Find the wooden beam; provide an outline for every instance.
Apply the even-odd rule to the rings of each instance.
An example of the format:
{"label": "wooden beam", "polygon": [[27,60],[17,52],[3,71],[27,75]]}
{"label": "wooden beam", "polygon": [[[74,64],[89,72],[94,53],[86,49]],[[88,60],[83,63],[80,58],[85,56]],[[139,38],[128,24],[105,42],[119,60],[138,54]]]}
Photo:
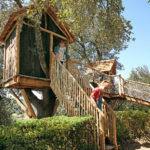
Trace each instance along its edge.
{"label": "wooden beam", "polygon": [[[66,56],[66,67],[68,70],[69,64],[69,60]],[[69,45],[68,41],[67,40],[66,51],[69,55],[69,49],[68,45]]]}
{"label": "wooden beam", "polygon": [[14,25],[13,26],[6,36],[5,39],[5,44],[7,40],[10,36],[17,26],[17,23]]}
{"label": "wooden beam", "polygon": [[125,96],[125,99],[129,101],[135,102],[141,104],[148,106],[150,106],[150,102],[146,101],[140,99],[127,96]]}
{"label": "wooden beam", "polygon": [[[18,45],[16,45],[17,49],[17,54],[16,59],[17,57],[16,62],[16,68],[17,66],[16,71],[16,75],[18,75],[20,71],[20,32],[21,28],[20,30],[21,26],[20,21],[18,21],[17,23],[17,27],[16,34],[17,40],[16,44]],[[20,18],[18,19],[20,20]]]}
{"label": "wooden beam", "polygon": [[52,65],[53,60],[52,62],[53,56],[53,34],[50,34],[50,62],[49,66],[50,70],[49,71],[50,77],[50,81],[52,78],[52,69],[53,63]]}
{"label": "wooden beam", "polygon": [[14,98],[23,111],[31,118],[32,117],[31,113],[24,105],[15,93],[11,88],[10,92],[11,94]]}
{"label": "wooden beam", "polygon": [[61,101],[57,100],[54,107],[53,111],[52,116],[54,116],[60,103],[60,102]]}
{"label": "wooden beam", "polygon": [[44,13],[45,23],[45,29],[47,29],[47,15],[48,14]]}
{"label": "wooden beam", "polygon": [[63,34],[67,37],[66,33],[61,29],[59,25],[55,20],[54,18],[53,20],[53,18],[49,13],[48,11],[47,13],[52,20],[56,25]]}
{"label": "wooden beam", "polygon": [[113,106],[113,111],[118,103],[118,100],[116,100],[114,105]]}
{"label": "wooden beam", "polygon": [[3,63],[3,82],[5,80],[5,76],[6,66],[6,42],[4,46],[4,50]]}
{"label": "wooden beam", "polygon": [[[55,36],[60,38],[64,40],[67,40],[67,38],[56,33],[49,30],[45,29],[41,27],[40,26],[41,31],[43,31],[54,35]],[[27,25],[31,27],[36,27],[34,25],[27,23],[24,21],[23,20],[23,24]]]}
{"label": "wooden beam", "polygon": [[36,118],[36,115],[33,109],[29,99],[24,89],[21,90],[22,96],[23,96],[26,103],[30,111],[33,118]]}

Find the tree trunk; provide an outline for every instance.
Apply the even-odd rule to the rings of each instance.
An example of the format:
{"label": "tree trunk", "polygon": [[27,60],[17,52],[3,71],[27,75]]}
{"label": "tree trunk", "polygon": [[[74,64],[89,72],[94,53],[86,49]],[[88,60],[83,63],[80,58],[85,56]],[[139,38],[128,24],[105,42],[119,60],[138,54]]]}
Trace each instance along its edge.
{"label": "tree trunk", "polygon": [[52,90],[49,88],[46,88],[42,89],[42,91],[43,99],[41,100],[33,94],[31,89],[25,89],[27,95],[30,101],[36,109],[37,111],[37,117],[38,119],[46,117],[51,117],[53,112],[56,101],[56,97]]}
{"label": "tree trunk", "polygon": [[[56,96],[55,95],[51,89],[50,87],[48,88],[46,88],[42,89],[43,98],[44,99],[40,100],[32,93],[31,89],[26,89],[26,92],[28,96],[31,103],[33,104],[37,111],[37,118],[51,117],[52,116],[56,100]],[[42,36],[40,28],[40,23],[42,15],[37,13],[33,20],[35,23],[35,27],[36,25],[35,31],[36,47],[39,58],[40,64],[41,67],[46,76],[46,78],[49,78],[49,66],[47,66],[46,59],[46,53],[44,48],[43,50]]]}

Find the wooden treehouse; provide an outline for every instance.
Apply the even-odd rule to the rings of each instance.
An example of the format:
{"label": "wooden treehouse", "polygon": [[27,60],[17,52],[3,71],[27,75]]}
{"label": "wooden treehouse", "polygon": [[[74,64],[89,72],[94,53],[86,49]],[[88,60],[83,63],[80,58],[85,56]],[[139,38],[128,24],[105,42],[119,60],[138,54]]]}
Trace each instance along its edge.
{"label": "wooden treehouse", "polygon": [[92,65],[92,70],[91,68],[87,68],[87,72],[93,74],[95,70],[99,71],[105,74],[112,75],[116,75],[116,60],[115,59],[111,59],[109,60],[105,60],[93,62],[91,65]]}
{"label": "wooden treehouse", "polygon": [[[25,12],[27,11],[28,7],[22,8],[15,12],[11,15],[0,36],[0,42],[4,42],[4,61],[3,80],[3,84],[2,84],[4,88],[17,88],[21,89],[22,94],[28,107],[28,110],[14,92],[12,89],[11,93],[14,97],[22,109],[26,112],[29,117],[35,118],[36,116],[29,99],[24,89],[26,88],[37,89],[41,89],[45,87],[50,87],[58,99],[55,105],[56,107],[53,113],[54,115],[56,110],[59,102],[63,105],[68,115],[75,116],[87,115],[91,115],[96,119],[96,123],[93,127],[93,135],[90,135],[90,139],[99,149],[104,150],[108,148],[117,150],[118,149],[116,137],[116,117],[112,109],[106,111],[106,107],[104,105],[102,111],[95,107],[93,100],[90,96],[92,89],[88,80],[84,74],[79,71],[76,65],[70,64],[66,60],[66,66],[62,65],[56,58],[53,53],[55,48],[58,44],[60,40],[65,40],[67,44],[66,46],[66,50],[68,53],[68,45],[75,42],[75,37],[70,31],[67,25],[58,21],[56,14],[58,8],[50,6],[42,15],[41,25],[40,28],[42,36],[43,49],[45,50],[45,57],[47,65],[49,69],[49,76],[47,77],[43,71],[39,59],[37,52],[35,33],[35,27],[32,21],[25,16]],[[103,65],[108,68],[104,70],[103,69],[104,73],[108,72],[108,74],[116,74],[115,69],[115,61],[108,66],[104,62]],[[105,140],[107,136],[110,142],[114,146],[106,146]]]}
{"label": "wooden treehouse", "polygon": [[[3,87],[18,88],[38,88],[49,87],[50,83],[49,82],[49,78],[47,78],[42,70],[36,49],[35,30],[34,25],[31,24],[29,18],[25,17],[25,13],[28,8],[29,7],[24,7],[13,13],[12,14],[9,19],[0,36],[0,41],[4,43],[4,59],[3,82]],[[49,67],[50,63],[50,59],[51,55],[50,54],[53,50],[58,44],[61,39],[66,40],[69,44],[74,42],[75,38],[71,32],[69,31],[69,27],[65,24],[58,22],[58,20],[56,16],[57,8],[51,7],[49,7],[46,12],[43,13],[41,23],[41,27],[43,47],[46,51],[46,62]]]}

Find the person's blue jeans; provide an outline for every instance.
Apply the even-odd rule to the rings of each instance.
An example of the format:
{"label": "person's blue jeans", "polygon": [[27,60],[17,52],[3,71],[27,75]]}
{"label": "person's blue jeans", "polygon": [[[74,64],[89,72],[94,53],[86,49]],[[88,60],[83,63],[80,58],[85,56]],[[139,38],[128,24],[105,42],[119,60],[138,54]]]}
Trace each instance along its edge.
{"label": "person's blue jeans", "polygon": [[100,97],[99,97],[98,101],[96,101],[97,106],[101,111],[102,109],[102,101],[103,93],[100,93]]}

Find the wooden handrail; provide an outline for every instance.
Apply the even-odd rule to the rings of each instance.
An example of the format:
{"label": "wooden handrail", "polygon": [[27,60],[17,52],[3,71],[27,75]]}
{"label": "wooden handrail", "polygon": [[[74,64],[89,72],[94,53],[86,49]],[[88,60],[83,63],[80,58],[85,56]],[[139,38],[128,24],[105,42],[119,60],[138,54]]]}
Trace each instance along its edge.
{"label": "wooden handrail", "polygon": [[[68,71],[56,58],[54,54],[52,54],[53,56],[53,60],[52,58],[53,63],[52,70],[52,77],[50,85],[55,94],[66,110],[69,115],[78,115],[76,116],[85,115],[92,115],[96,120],[96,134],[95,132],[96,137],[94,137],[96,140],[96,144],[98,148],[104,150],[105,148],[105,128],[104,123],[106,122],[105,119],[104,113],[97,108],[93,99],[90,98],[91,89],[88,82],[84,77],[84,75],[80,74],[81,73],[75,74],[71,73],[69,69]],[[108,129],[112,132],[111,138],[117,136],[113,134],[117,134],[111,129],[115,126],[111,126],[113,127]],[[111,115],[109,118],[111,118],[115,119],[115,115],[111,111],[109,111]]]}

